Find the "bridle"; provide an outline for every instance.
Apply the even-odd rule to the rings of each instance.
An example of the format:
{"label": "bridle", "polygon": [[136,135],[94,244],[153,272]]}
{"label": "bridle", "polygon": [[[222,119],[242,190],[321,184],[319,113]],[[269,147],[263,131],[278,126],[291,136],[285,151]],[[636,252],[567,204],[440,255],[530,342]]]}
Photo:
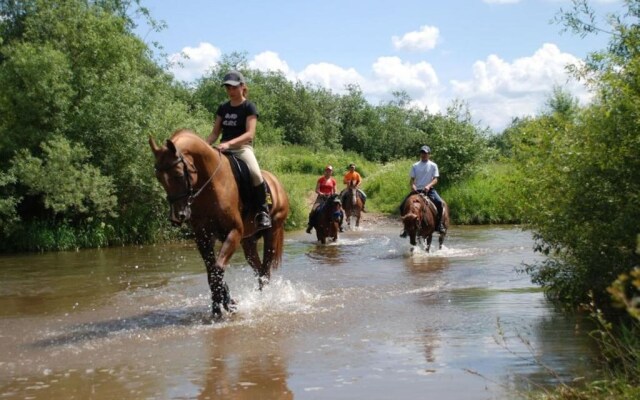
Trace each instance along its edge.
{"label": "bridle", "polygon": [[[159,166],[157,163],[154,167],[156,172],[166,172],[179,164],[183,164],[183,178],[185,182],[185,191],[175,195],[171,195],[167,194],[167,200],[171,206],[176,202],[185,198],[187,198],[187,207],[190,207],[195,199],[212,180],[220,168],[221,163],[219,162],[216,169],[202,186],[194,194],[194,191],[189,174],[192,172],[197,175],[198,171],[194,164],[185,159],[180,153],[177,159],[167,166]],[[218,149],[217,149],[220,153],[222,152]]]}

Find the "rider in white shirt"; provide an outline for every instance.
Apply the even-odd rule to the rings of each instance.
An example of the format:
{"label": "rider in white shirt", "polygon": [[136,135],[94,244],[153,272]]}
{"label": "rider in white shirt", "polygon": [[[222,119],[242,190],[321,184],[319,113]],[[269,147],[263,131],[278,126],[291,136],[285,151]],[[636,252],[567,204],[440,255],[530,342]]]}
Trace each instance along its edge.
{"label": "rider in white shirt", "polygon": [[[410,182],[412,193],[417,192],[424,193],[436,205],[438,216],[437,214],[436,230],[444,234],[446,230],[442,223],[443,207],[442,199],[434,188],[438,181],[439,176],[439,172],[437,164],[430,160],[431,148],[425,145],[420,148],[420,161],[413,164],[410,173]],[[407,236],[403,230],[402,237]],[[403,206],[406,199],[402,203]],[[402,205],[400,211],[402,212]]]}

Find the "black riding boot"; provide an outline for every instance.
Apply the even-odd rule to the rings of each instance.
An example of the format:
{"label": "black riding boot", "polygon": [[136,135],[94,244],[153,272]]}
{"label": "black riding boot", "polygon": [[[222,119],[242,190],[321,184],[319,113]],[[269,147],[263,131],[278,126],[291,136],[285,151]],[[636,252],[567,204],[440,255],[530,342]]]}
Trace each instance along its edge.
{"label": "black riding boot", "polygon": [[442,219],[443,215],[443,211],[442,207],[441,207],[437,209],[437,231],[439,231],[441,233],[445,233],[446,231],[446,229],[443,224]]}
{"label": "black riding boot", "polygon": [[259,211],[256,215],[256,224],[258,230],[270,228],[272,226],[270,217],[269,212],[269,207],[267,203],[267,187],[265,182],[264,182],[254,187],[255,199],[255,204]]}
{"label": "black riding boot", "polygon": [[306,229],[306,233],[309,234],[311,234],[311,231],[313,227],[313,213],[311,213],[309,214],[308,223]]}

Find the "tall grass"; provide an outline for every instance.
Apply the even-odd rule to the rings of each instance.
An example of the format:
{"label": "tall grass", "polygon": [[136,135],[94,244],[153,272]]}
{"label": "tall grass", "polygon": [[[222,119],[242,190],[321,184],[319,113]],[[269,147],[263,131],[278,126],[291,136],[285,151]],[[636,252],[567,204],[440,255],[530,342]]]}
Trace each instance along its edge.
{"label": "tall grass", "polygon": [[[384,213],[393,214],[399,214],[399,207],[402,201],[409,192],[409,173],[411,166],[415,161],[409,160],[401,160],[378,166],[374,174],[363,180],[363,187],[368,196],[367,207]],[[373,207],[368,206],[371,203]]]}
{"label": "tall grass", "polygon": [[[351,161],[356,163],[358,172],[363,176],[363,189],[368,197],[367,210],[398,215],[400,204],[409,192],[409,173],[411,166],[416,160],[410,159],[400,160],[384,164],[370,162],[355,153],[343,152],[318,152],[301,146],[272,146],[259,148],[256,152],[262,168],[275,173],[284,184],[291,202],[291,213],[286,225],[288,229],[299,229],[305,226],[309,208],[308,199],[314,196],[313,191],[317,180],[326,165],[332,165],[339,188],[343,188],[342,177]],[[522,201],[515,185],[516,179],[509,165],[495,162],[483,166],[467,179],[459,182],[453,182],[448,188],[438,187],[438,192],[448,202],[451,212],[451,219],[454,224],[479,224],[520,223],[518,209]]]}
{"label": "tall grass", "polygon": [[84,226],[77,227],[64,223],[57,223],[42,221],[26,222],[19,227],[14,233],[16,240],[12,241],[12,247],[6,247],[6,244],[0,244],[0,249],[4,252],[33,252],[56,251],[75,250],[81,248],[89,248],[104,247],[109,245],[109,240],[113,235],[113,228],[109,225],[102,223],[88,224]]}
{"label": "tall grass", "polygon": [[518,210],[522,200],[515,188],[516,179],[514,170],[508,165],[495,162],[483,166],[467,179],[461,182],[457,182],[440,193],[450,206],[452,221],[457,224],[486,224],[509,223],[520,223],[520,218]]}
{"label": "tall grass", "polygon": [[298,146],[264,146],[255,150],[262,169],[268,170],[276,175],[284,185],[290,201],[290,214],[285,225],[288,230],[301,229],[306,226],[309,210],[309,200],[315,199],[314,192],[317,180],[322,174],[326,165],[332,165],[334,169],[334,177],[338,184],[338,191],[343,188],[342,178],[347,171],[349,163],[356,163],[358,172],[363,176],[364,183],[367,181],[367,177],[375,173],[378,168],[377,164],[367,161],[361,156],[350,152],[336,151],[331,153],[314,151],[309,148]]}

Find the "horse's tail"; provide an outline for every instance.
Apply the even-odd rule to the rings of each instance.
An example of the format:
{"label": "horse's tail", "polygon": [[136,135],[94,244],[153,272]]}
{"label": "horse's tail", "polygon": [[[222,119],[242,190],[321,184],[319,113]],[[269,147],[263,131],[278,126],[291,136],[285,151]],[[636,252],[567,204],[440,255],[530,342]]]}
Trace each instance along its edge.
{"label": "horse's tail", "polygon": [[284,249],[284,227],[273,230],[273,238],[272,236],[273,244],[273,251],[274,251],[271,268],[276,269],[281,265]]}

